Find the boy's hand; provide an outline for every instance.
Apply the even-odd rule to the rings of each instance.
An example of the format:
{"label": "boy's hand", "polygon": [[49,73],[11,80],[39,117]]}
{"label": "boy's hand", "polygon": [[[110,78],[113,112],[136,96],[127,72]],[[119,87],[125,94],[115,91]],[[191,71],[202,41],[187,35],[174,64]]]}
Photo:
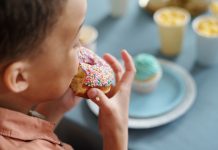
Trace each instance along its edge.
{"label": "boy's hand", "polygon": [[110,64],[114,71],[116,76],[116,86],[112,90],[108,96],[112,98],[108,98],[103,92],[99,90],[94,88],[89,90],[88,93],[89,98],[99,106],[99,127],[104,140],[104,150],[111,149],[118,150],[116,149],[122,150],[127,149],[128,137],[128,112],[132,80],[133,82],[135,71],[135,67],[131,56],[124,50],[121,54],[125,65],[125,71],[123,74],[123,70],[119,62],[113,57],[109,54],[105,55],[104,59]]}
{"label": "boy's hand", "polygon": [[36,111],[43,115],[47,117],[47,120],[56,124],[58,123],[64,114],[64,113],[68,111],[81,101],[82,98],[75,96],[71,89],[69,88],[66,92],[62,97],[58,99],[53,101],[47,102],[41,104],[36,107]]}

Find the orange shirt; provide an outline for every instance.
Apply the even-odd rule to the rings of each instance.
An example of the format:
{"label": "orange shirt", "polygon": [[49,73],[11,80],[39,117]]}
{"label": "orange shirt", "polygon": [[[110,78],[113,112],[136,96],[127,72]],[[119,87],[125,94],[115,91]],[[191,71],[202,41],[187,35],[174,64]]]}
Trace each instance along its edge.
{"label": "orange shirt", "polygon": [[0,150],[72,150],[71,146],[61,143],[53,131],[54,131],[54,124],[51,123],[47,121],[34,117],[29,116],[18,112],[2,108],[0,108]]}

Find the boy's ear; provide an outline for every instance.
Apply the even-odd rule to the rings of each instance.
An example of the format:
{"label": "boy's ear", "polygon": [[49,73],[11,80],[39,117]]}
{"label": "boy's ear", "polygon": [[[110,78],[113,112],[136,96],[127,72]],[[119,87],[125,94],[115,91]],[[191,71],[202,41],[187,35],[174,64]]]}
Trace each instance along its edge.
{"label": "boy's ear", "polygon": [[26,63],[24,62],[17,62],[10,64],[5,70],[3,76],[4,81],[7,88],[16,93],[22,92],[26,90],[27,89],[29,85],[28,80],[28,74],[26,70]]}

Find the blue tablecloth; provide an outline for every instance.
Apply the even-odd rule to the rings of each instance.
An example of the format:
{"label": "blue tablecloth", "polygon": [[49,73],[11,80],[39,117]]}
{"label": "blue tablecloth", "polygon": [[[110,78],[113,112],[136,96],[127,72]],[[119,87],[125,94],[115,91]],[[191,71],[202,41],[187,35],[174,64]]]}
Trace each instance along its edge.
{"label": "blue tablecloth", "polygon": [[[150,129],[139,129],[141,130],[131,129],[129,132],[129,149],[138,150],[158,150],[162,149],[167,150],[211,150],[218,149],[218,82],[218,66],[210,67],[201,67],[195,64],[196,57],[195,38],[191,25],[189,24],[185,37],[182,53],[176,58],[173,61],[182,66],[189,71],[190,71],[196,83],[198,92],[195,103],[187,113],[173,122],[163,126]],[[110,0],[88,0],[88,8],[87,17],[85,23],[95,26],[99,32],[97,53],[102,56],[106,51],[114,55],[118,58],[120,58],[119,52],[121,48],[125,48],[133,55],[140,52],[147,52],[153,54],[157,54],[160,46],[157,29],[153,21],[152,15],[149,14],[140,9],[136,0],[129,0],[129,5],[127,13],[124,17],[115,19],[110,16]],[[98,127],[97,118],[88,108],[85,101],[84,101],[66,115],[67,118],[92,131],[98,133]]]}

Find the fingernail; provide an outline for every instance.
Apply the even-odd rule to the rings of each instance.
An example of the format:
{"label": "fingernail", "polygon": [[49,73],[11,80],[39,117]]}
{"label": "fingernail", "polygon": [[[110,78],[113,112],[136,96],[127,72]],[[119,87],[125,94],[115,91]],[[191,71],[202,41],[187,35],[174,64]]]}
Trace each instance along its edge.
{"label": "fingernail", "polygon": [[96,89],[90,89],[87,94],[88,94],[89,98],[93,99],[94,98],[97,96],[97,92]]}
{"label": "fingernail", "polygon": [[100,98],[98,96],[94,99],[96,99],[96,101],[100,101]]}
{"label": "fingernail", "polygon": [[126,49],[122,49],[122,52],[127,52],[127,50]]}

